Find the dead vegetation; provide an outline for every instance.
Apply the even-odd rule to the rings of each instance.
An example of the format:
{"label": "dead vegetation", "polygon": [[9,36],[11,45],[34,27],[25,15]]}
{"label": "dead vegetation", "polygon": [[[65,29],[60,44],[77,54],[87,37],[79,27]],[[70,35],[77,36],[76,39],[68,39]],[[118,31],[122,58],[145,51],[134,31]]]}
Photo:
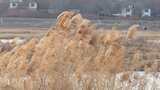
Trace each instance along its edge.
{"label": "dead vegetation", "polygon": [[130,39],[134,39],[136,37],[136,33],[140,30],[140,26],[138,25],[134,25],[132,26],[128,29],[127,38]]}
{"label": "dead vegetation", "polygon": [[[83,18],[80,14],[70,11],[66,11],[59,15],[56,26],[52,26],[48,32],[41,40],[33,39],[23,45],[17,46],[9,52],[3,53],[0,58],[0,76],[3,77],[0,83],[1,90],[14,90],[16,87],[16,90],[93,90],[91,89],[100,90],[122,90],[120,89],[115,89],[118,87],[115,82],[116,76],[119,72],[120,73],[127,71],[132,71],[141,68],[143,64],[143,62],[141,66],[141,53],[139,50],[135,50],[135,53],[131,55],[133,56],[130,63],[133,65],[127,67],[132,69],[127,70],[125,66],[127,47],[126,45],[130,45],[130,42],[126,41],[124,37],[121,32],[113,30],[109,32],[105,33],[99,33],[96,29],[95,25],[89,20]],[[137,30],[137,25],[130,27],[127,35],[126,35],[128,39],[133,39]],[[129,77],[128,73],[122,77],[126,82]]]}

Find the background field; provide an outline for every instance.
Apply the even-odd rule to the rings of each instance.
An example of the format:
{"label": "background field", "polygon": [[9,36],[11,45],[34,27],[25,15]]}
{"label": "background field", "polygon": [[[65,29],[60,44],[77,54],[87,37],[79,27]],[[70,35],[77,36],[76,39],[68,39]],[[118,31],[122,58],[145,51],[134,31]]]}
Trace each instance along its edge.
{"label": "background field", "polygon": [[[0,30],[0,38],[8,38],[21,37],[23,38],[35,36],[38,37],[43,35],[47,31],[50,26],[55,24],[56,20],[57,19],[51,19],[53,18],[47,19],[49,18],[44,19],[36,18],[17,18],[11,17],[9,18],[5,18],[1,19]],[[148,30],[146,31],[142,30],[140,34],[138,35],[142,36],[145,36],[150,38],[159,39],[160,39],[160,21],[156,20],[152,21],[140,20],[120,20],[122,19],[117,20],[113,20],[109,19],[110,20],[92,20],[95,24],[96,22],[97,27],[104,28],[107,30],[109,30],[114,26],[118,27],[118,30],[123,30],[124,32],[127,31],[128,27],[134,24],[141,24],[142,27],[146,26]]]}

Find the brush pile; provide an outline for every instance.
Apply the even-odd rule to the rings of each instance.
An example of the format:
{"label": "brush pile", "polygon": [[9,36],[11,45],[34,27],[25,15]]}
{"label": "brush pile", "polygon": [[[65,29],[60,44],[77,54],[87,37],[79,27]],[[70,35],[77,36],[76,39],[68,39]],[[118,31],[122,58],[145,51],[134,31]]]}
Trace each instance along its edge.
{"label": "brush pile", "polygon": [[[117,31],[113,30],[107,33],[102,33],[98,32],[95,25],[89,20],[84,18],[78,13],[70,11],[66,11],[58,16],[56,25],[51,27],[44,37],[40,40],[32,39],[28,42],[22,45],[16,47],[9,52],[2,53],[0,57],[0,90],[93,90],[91,89],[98,90],[120,90],[115,82],[116,80],[117,74],[123,72],[125,69],[124,65],[125,55],[125,48],[123,44],[125,38],[123,38],[122,33]],[[128,36],[130,40],[133,36],[130,32]],[[140,57],[135,55],[135,60]]]}

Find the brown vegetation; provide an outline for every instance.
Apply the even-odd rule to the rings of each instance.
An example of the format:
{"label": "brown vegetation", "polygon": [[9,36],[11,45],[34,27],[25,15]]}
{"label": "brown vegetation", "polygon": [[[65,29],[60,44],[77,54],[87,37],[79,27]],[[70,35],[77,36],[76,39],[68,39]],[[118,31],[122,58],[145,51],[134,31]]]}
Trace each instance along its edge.
{"label": "brown vegetation", "polygon": [[[105,33],[100,33],[96,30],[95,25],[90,22],[89,20],[82,18],[82,16],[73,12],[66,11],[59,16],[57,22],[56,26],[52,27],[49,31],[41,40],[33,39],[23,45],[15,47],[14,49],[9,52],[3,53],[0,58],[0,76],[5,78],[1,79],[3,80],[7,79],[9,83],[5,82],[0,82],[0,89],[5,90],[8,88],[19,90],[82,90],[80,89],[87,90],[95,89],[104,90],[115,90],[116,86],[115,83],[116,75],[119,73],[124,72],[125,68],[126,47],[125,45],[126,41],[124,42],[125,39],[122,37],[122,33],[117,31],[112,31]],[[138,65],[141,58],[140,54],[139,56],[140,51],[136,50],[132,60],[137,63],[133,64],[134,69],[142,67]],[[136,31],[134,30],[132,31],[133,27],[128,34],[128,38],[132,39],[133,35],[132,33]],[[129,77],[127,74],[122,77],[126,81]]]}
{"label": "brown vegetation", "polygon": [[138,25],[135,25],[131,26],[128,30],[127,37],[128,39],[132,39],[136,36],[135,35],[140,28],[140,26]]}

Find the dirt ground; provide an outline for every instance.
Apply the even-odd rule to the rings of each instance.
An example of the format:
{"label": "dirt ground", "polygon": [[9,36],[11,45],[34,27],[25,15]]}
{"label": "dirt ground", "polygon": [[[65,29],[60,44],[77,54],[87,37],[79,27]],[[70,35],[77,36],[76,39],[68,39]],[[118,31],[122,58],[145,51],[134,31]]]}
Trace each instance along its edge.
{"label": "dirt ground", "polygon": [[[0,27],[0,39],[9,39],[17,37],[24,38],[39,37],[41,37],[47,32],[48,28],[46,27],[47,28],[37,27]],[[140,37],[145,37],[146,39],[153,40],[160,40],[160,31],[149,30],[145,31],[146,30],[141,30],[137,35]],[[128,31],[126,30],[123,31],[124,33]],[[108,30],[110,29],[105,29]]]}
{"label": "dirt ground", "polygon": [[16,27],[0,27],[0,39],[9,39],[17,37],[24,38],[37,37],[41,37],[46,31],[47,33],[48,28],[40,28],[36,27],[38,28],[32,27],[20,27],[14,28]]}

